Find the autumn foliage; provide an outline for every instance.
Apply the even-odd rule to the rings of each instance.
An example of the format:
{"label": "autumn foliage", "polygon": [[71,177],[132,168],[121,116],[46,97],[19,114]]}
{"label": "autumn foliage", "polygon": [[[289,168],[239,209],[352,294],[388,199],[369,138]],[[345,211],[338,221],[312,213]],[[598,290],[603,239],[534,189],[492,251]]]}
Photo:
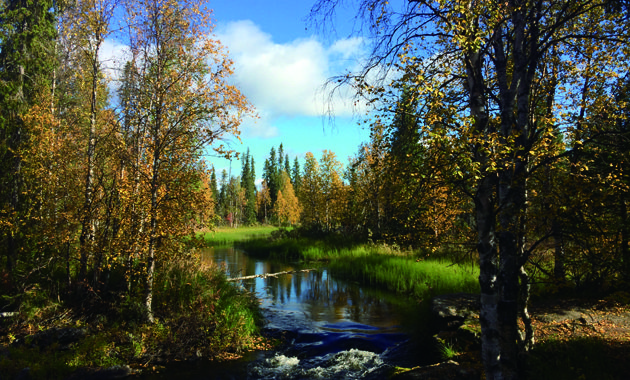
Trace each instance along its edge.
{"label": "autumn foliage", "polygon": [[[54,278],[53,294],[97,295],[120,287],[144,307],[146,320],[153,321],[153,277],[168,262],[192,260],[195,231],[213,224],[216,194],[212,192],[212,175],[203,158],[209,148],[220,154],[230,154],[220,141],[228,136],[238,136],[241,117],[253,110],[239,90],[229,83],[233,65],[221,43],[213,37],[209,10],[195,2],[164,0],[121,2],[104,0],[45,5],[5,2],[0,8],[1,95],[3,165],[0,174],[3,185],[0,219],[3,270],[11,275],[13,290],[18,292],[41,280]],[[103,42],[115,38],[124,42],[124,58],[117,62],[102,59]],[[126,16],[113,22],[113,13]]]}

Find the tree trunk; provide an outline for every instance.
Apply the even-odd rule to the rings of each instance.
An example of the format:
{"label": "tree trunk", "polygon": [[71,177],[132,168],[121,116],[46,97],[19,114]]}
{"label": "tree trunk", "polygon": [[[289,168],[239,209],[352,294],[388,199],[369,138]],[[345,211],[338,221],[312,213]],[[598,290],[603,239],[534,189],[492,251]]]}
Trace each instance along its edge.
{"label": "tree trunk", "polygon": [[621,254],[622,260],[624,264],[624,276],[626,281],[630,281],[630,219],[628,211],[627,200],[622,199],[620,203],[621,229],[620,233],[621,235]]}
{"label": "tree trunk", "polygon": [[504,379],[517,379],[520,372],[521,344],[517,344],[522,341],[518,323],[519,319],[519,308],[521,295],[520,280],[522,268],[521,259],[523,255],[523,247],[519,234],[521,222],[521,213],[524,209],[525,189],[525,182],[522,176],[523,170],[517,169],[525,164],[521,162],[515,162],[515,170],[505,170],[500,173],[499,197],[500,211],[498,216],[500,229],[499,238],[499,255],[500,259],[499,280],[499,327],[501,347],[501,366],[503,371],[502,375]]}
{"label": "tree trunk", "polygon": [[479,253],[480,271],[479,280],[481,292],[480,320],[481,330],[482,360],[487,379],[501,379],[501,369],[499,361],[501,354],[498,306],[497,278],[498,274],[498,258],[495,232],[495,214],[493,197],[494,187],[494,178],[488,177],[481,180],[475,197],[477,230],[478,234],[478,243],[477,248]]}
{"label": "tree trunk", "polygon": [[[475,196],[476,219],[478,238],[477,250],[478,248],[480,271],[479,280],[481,292],[480,323],[481,328],[482,360],[487,379],[491,380],[503,378],[500,359],[502,355],[500,334],[498,272],[499,267],[496,234],[496,203],[495,196],[498,184],[498,178],[496,174],[490,173],[479,179]],[[481,141],[475,147],[475,161],[480,163],[482,168],[489,164],[488,147],[483,141],[484,137],[496,130],[490,125],[483,76],[483,61],[480,51],[469,51],[466,56],[467,83],[469,95],[469,105],[475,124],[474,128]]]}
{"label": "tree trunk", "polygon": [[93,244],[95,233],[95,227],[93,219],[94,167],[94,160],[96,141],[97,90],[98,90],[98,79],[100,71],[98,56],[102,41],[99,34],[97,35],[92,60],[92,80],[90,108],[90,126],[88,138],[86,178],[85,183],[83,215],[81,227],[80,244],[80,264],[79,277],[80,281],[86,281],[87,267],[87,262],[93,248]]}
{"label": "tree trunk", "polygon": [[155,252],[158,241],[158,223],[157,219],[158,207],[158,198],[159,178],[158,174],[159,164],[159,145],[156,140],[156,146],[154,150],[152,179],[151,180],[151,197],[149,242],[147,262],[146,263],[145,288],[144,301],[145,306],[146,318],[149,323],[153,323],[154,319],[152,307],[153,280],[155,268]]}

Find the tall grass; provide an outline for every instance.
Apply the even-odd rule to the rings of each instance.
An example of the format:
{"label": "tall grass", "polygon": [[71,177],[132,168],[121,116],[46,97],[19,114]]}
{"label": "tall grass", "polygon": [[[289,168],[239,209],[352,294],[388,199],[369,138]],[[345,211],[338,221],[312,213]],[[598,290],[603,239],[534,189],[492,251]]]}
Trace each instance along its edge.
{"label": "tall grass", "polygon": [[251,348],[257,340],[262,317],[255,298],[250,294],[228,282],[223,271],[214,266],[200,268],[184,265],[172,265],[158,277],[154,301],[157,311],[167,315],[170,321],[178,320],[178,323],[169,323],[169,338],[164,340],[172,347],[193,348],[206,355],[211,356],[223,351],[238,352]]}
{"label": "tall grass", "polygon": [[384,287],[391,291],[406,294],[422,299],[441,294],[460,292],[479,292],[479,285],[478,281],[479,271],[477,266],[456,264],[446,259],[419,260],[412,256],[394,255],[378,252],[378,248],[368,247],[359,247],[354,249],[338,251],[336,258],[329,263],[330,271],[345,278],[374,286]]}
{"label": "tall grass", "polygon": [[396,247],[375,244],[339,245],[332,241],[315,240],[301,237],[290,239],[254,239],[238,243],[240,247],[250,254],[278,260],[297,260],[310,263],[324,261],[331,272],[350,280],[373,286],[383,287],[389,290],[423,299],[437,295],[458,292],[479,292],[478,278],[479,270],[477,264],[457,264],[447,258],[426,259],[419,252],[403,251]]}
{"label": "tall grass", "polygon": [[212,231],[202,233],[203,237],[207,244],[212,245],[230,245],[234,243],[254,238],[268,236],[274,231],[278,230],[278,227],[272,226],[251,226],[247,227],[240,227],[236,228],[224,227],[218,228]]}

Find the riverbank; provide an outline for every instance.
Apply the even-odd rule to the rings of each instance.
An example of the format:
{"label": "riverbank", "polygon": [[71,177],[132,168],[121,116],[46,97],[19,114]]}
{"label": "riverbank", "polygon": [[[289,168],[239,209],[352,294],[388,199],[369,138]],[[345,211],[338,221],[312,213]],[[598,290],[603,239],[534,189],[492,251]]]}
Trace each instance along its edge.
{"label": "riverbank", "polygon": [[[528,367],[523,375],[523,379],[542,380],[605,379],[626,379],[630,369],[630,309],[627,300],[630,295],[626,292],[618,292],[602,298],[581,298],[553,297],[535,300],[530,308],[536,343],[528,358]],[[472,295],[451,295],[444,298],[446,305],[433,304],[433,313],[443,313],[434,320],[450,323],[437,323],[441,326],[434,338],[444,361],[437,365],[409,368],[399,368],[393,378],[397,380],[412,379],[456,378],[461,379],[479,379],[483,372],[480,350],[478,312],[470,301]]]}
{"label": "riverbank", "polygon": [[33,288],[27,291],[16,314],[0,319],[0,371],[3,379],[21,378],[46,379],[89,378],[94,375],[103,378],[114,378],[144,371],[155,371],[165,364],[176,362],[205,360],[216,361],[234,359],[251,350],[269,348],[269,343],[260,336],[261,316],[257,301],[248,293],[228,282],[222,270],[216,267],[202,266],[197,260],[171,264],[159,271],[154,284],[154,300],[155,323],[145,323],[141,305],[131,302],[124,291],[116,291],[114,285],[109,292],[88,292],[80,297],[71,294],[65,299],[50,299],[45,289]]}
{"label": "riverbank", "polygon": [[[535,335],[536,345],[530,354],[528,374],[524,378],[535,379],[625,379],[630,371],[630,307],[630,294],[624,292],[608,293],[595,297],[567,289],[561,294],[549,293],[540,288],[530,305]],[[478,293],[478,282],[474,264],[456,264],[447,257],[433,258],[422,252],[416,252],[380,244],[355,244],[350,240],[337,237],[330,239],[316,240],[280,232],[272,239],[254,239],[239,244],[247,253],[279,260],[318,263],[324,265],[333,273],[341,274],[349,280],[382,288],[408,295],[417,301],[427,301],[439,294],[465,292]],[[473,373],[481,374],[483,370],[481,363],[478,320],[473,319],[464,324],[463,336],[447,333],[436,339],[436,350],[440,351],[443,359],[457,362],[460,368],[471,368]],[[451,369],[459,370],[450,363]],[[407,372],[409,368],[400,371]]]}
{"label": "riverbank", "polygon": [[311,265],[325,265],[330,272],[351,281],[409,296],[417,301],[428,300],[437,295],[451,293],[465,292],[474,293],[479,291],[479,270],[476,263],[457,261],[445,256],[431,255],[419,250],[404,249],[386,244],[368,243],[355,243],[340,236],[331,236],[326,239],[311,239],[280,230],[273,234],[272,238],[255,238],[238,242],[237,246],[246,251],[250,255],[286,262],[302,262]]}
{"label": "riverbank", "polygon": [[[163,271],[156,281],[154,302],[158,322],[150,325],[144,323],[140,306],[128,301],[120,290],[109,293],[88,293],[78,303],[77,298],[55,299],[43,288],[30,288],[25,292],[19,314],[0,319],[0,371],[2,379],[24,377],[54,379],[102,377],[109,378],[136,373],[162,371],[163,366],[186,362],[224,361],[236,358],[251,350],[270,348],[270,343],[261,337],[258,303],[251,295],[229,284],[222,269],[193,262],[181,263]],[[274,227],[230,229],[204,235],[207,242],[218,245],[235,244],[245,248],[250,254],[269,257],[285,262],[308,262],[315,266],[320,265],[349,281],[368,285],[406,296],[410,303],[427,303],[437,294],[467,292],[478,293],[475,263],[455,263],[445,255],[434,255],[383,244],[358,244],[343,238],[313,240],[294,236],[288,239],[285,232],[276,232]],[[536,297],[531,306],[537,343],[531,355],[529,379],[622,379],[629,373],[630,343],[630,294],[618,292],[599,299],[586,299],[575,295],[559,298]],[[445,360],[452,360],[462,367],[473,368],[478,374],[482,371],[476,325],[473,318],[464,333],[465,339],[455,334],[444,334],[435,339],[435,347]]]}

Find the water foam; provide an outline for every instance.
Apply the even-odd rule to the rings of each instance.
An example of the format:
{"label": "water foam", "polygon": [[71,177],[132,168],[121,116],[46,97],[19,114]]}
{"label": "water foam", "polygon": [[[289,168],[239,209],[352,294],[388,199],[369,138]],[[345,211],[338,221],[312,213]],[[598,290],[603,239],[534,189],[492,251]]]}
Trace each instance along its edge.
{"label": "water foam", "polygon": [[338,352],[307,360],[300,361],[297,357],[288,357],[284,355],[278,354],[261,362],[252,369],[251,373],[254,377],[263,379],[358,379],[367,377],[385,366],[384,362],[378,354],[372,352],[355,349],[350,350]]}
{"label": "water foam", "polygon": [[264,360],[264,362],[258,365],[253,368],[252,375],[256,376],[262,379],[290,379],[295,372],[299,369],[299,359],[295,357],[288,357],[281,354],[277,354],[273,357]]}

